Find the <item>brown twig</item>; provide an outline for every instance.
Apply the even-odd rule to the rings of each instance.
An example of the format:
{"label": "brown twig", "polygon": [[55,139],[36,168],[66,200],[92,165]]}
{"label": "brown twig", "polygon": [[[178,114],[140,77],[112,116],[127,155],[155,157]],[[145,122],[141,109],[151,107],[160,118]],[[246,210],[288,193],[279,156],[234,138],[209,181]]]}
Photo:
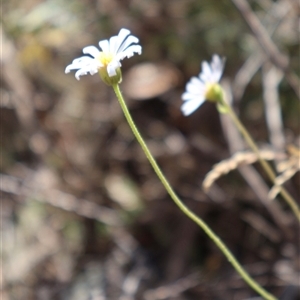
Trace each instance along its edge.
{"label": "brown twig", "polygon": [[262,71],[263,71],[262,81],[263,85],[263,98],[265,106],[265,110],[266,120],[269,131],[270,137],[270,141],[274,149],[278,151],[283,151],[285,147],[285,141],[283,131],[283,124],[281,114],[278,91],[278,86],[280,83],[283,75],[282,72],[275,67],[271,67],[267,62],[263,67]]}
{"label": "brown twig", "polygon": [[295,74],[291,72],[288,66],[288,58],[280,52],[275,44],[270,37],[267,31],[261,23],[260,21],[252,10],[249,4],[246,0],[231,0],[240,12],[253,34],[265,53],[266,53],[274,65],[284,72],[285,75],[288,82],[300,100],[300,92],[299,88],[300,84],[299,79]]}

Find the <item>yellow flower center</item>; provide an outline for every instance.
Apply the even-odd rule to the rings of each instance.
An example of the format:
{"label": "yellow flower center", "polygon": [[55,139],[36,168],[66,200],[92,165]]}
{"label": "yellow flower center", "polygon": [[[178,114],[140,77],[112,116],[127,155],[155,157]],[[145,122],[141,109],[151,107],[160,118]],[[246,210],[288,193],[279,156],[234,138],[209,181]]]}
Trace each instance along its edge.
{"label": "yellow flower center", "polygon": [[213,100],[214,98],[214,85],[216,84],[212,83],[206,83],[205,99],[208,100]]}
{"label": "yellow flower center", "polygon": [[218,102],[219,101],[223,98],[222,91],[222,90],[221,86],[217,83],[207,83],[206,86],[205,99],[208,101]]}
{"label": "yellow flower center", "polygon": [[113,54],[109,53],[100,52],[98,59],[104,66],[107,66],[113,59]]}
{"label": "yellow flower center", "polygon": [[100,52],[98,57],[97,58],[103,67],[98,68],[98,72],[101,78],[106,84],[112,86],[110,85],[119,84],[122,80],[122,75],[120,67],[117,67],[115,70],[116,75],[109,75],[107,69],[108,64],[113,60],[115,56],[113,54],[109,53]]}

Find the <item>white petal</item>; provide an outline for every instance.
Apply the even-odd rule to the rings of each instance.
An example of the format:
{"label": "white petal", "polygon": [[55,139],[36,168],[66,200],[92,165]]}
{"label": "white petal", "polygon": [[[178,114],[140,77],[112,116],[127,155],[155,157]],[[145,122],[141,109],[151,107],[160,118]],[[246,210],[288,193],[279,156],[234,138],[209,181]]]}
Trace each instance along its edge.
{"label": "white petal", "polygon": [[116,54],[120,44],[120,41],[118,40],[118,36],[114,36],[110,38],[109,43],[109,53]]}
{"label": "white petal", "polygon": [[204,93],[205,88],[205,84],[198,78],[196,77],[192,77],[190,81],[187,83],[186,87],[186,91],[193,94],[197,94]]}
{"label": "white petal", "polygon": [[66,74],[70,72],[70,71],[74,69],[73,66],[73,64],[68,65],[65,69],[65,72]]}
{"label": "white petal", "polygon": [[85,75],[87,75],[88,72],[84,69],[79,69],[75,74],[76,79],[79,80],[80,80],[80,76]]}
{"label": "white petal", "polygon": [[69,73],[71,70],[74,70],[82,68],[82,65],[81,64],[77,64],[71,63],[73,64],[68,65],[65,70],[65,73]]}
{"label": "white petal", "polygon": [[182,106],[181,105],[181,110],[185,116],[187,116],[194,112],[199,106],[203,104],[205,100],[200,98],[198,99],[192,100],[184,102]]}
{"label": "white petal", "polygon": [[184,101],[196,99],[201,98],[205,98],[205,97],[204,93],[196,93],[184,92],[182,95],[182,100]]}
{"label": "white petal", "polygon": [[220,56],[219,56],[215,54],[212,57],[211,66],[213,70],[222,69],[223,69],[223,61]]}
{"label": "white petal", "polygon": [[84,54],[88,54],[95,58],[99,55],[100,51],[94,46],[88,46],[84,48],[83,47],[83,52]]}
{"label": "white petal", "polygon": [[129,58],[133,56],[135,52],[136,53],[141,54],[142,50],[142,47],[139,45],[133,45],[129,47],[124,51],[122,52],[117,54],[116,57],[119,60],[121,60],[125,58],[125,57]]}
{"label": "white petal", "polygon": [[118,53],[119,53],[128,48],[131,44],[138,43],[139,41],[139,39],[137,37],[130,35],[122,44],[119,48],[117,52]]}
{"label": "white petal", "polygon": [[122,28],[119,33],[118,36],[122,41],[126,38],[125,37],[129,35],[130,34],[130,30],[123,28]]}
{"label": "white petal", "polygon": [[215,83],[218,83],[220,81],[222,74],[222,70],[217,70],[219,71],[215,71],[213,74],[213,80],[211,80]]}
{"label": "white petal", "polygon": [[210,82],[211,82],[212,78],[212,73],[210,65],[209,66],[208,62],[204,61],[203,63],[202,61],[202,72],[201,72],[199,77],[201,77],[199,78],[205,82],[205,83]]}
{"label": "white petal", "polygon": [[99,45],[103,52],[108,53],[109,53],[109,41],[107,40],[103,40],[99,42]]}
{"label": "white petal", "polygon": [[96,74],[98,72],[98,68],[93,65],[88,65],[80,69],[75,73],[75,77],[79,80],[79,77],[83,75],[87,75],[89,73],[92,75]]}
{"label": "white petal", "polygon": [[121,45],[126,38],[130,33],[130,31],[128,29],[122,28],[119,33],[118,36],[119,46]]}
{"label": "white petal", "polygon": [[72,64],[68,65],[65,70],[65,73],[69,73],[71,70],[78,69],[82,68],[84,66],[92,61],[93,61],[93,59],[89,57],[81,57],[79,58],[78,58],[74,60],[73,60]]}
{"label": "white petal", "polygon": [[92,75],[96,74],[97,72],[98,74],[98,68],[94,67],[90,67],[89,69],[89,73]]}
{"label": "white petal", "polygon": [[93,59],[95,58],[92,58],[88,56],[83,56],[78,58],[77,58],[73,60],[72,64],[84,64],[91,63],[96,60]]}
{"label": "white petal", "polygon": [[119,36],[114,36],[111,38],[110,39],[110,53],[117,54],[119,51],[119,49],[122,44],[126,38],[130,33],[130,31],[126,29],[122,28],[124,29],[121,29],[118,35]]}
{"label": "white petal", "polygon": [[214,82],[219,82],[221,78],[223,71],[224,65],[224,61],[217,55],[213,55],[211,64],[211,68],[213,73],[213,78]]}
{"label": "white petal", "polygon": [[114,60],[108,64],[107,68],[107,72],[109,76],[110,77],[114,76],[118,73],[116,73],[116,69],[120,67],[121,65],[119,61],[118,60]]}
{"label": "white petal", "polygon": [[186,101],[191,100],[195,98],[195,95],[188,92],[184,92],[182,95],[182,97],[181,97],[183,101]]}

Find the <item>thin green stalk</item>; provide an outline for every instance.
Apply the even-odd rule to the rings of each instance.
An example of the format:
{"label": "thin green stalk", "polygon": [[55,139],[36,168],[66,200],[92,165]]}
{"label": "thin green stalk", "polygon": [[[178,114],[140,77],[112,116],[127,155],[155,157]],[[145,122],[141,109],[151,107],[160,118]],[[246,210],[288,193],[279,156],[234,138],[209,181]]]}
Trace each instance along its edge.
{"label": "thin green stalk", "polygon": [[217,246],[222,252],[235,269],[249,286],[253,289],[266,300],[276,300],[277,298],[268,292],[262,287],[253,279],[249,275],[240,264],[231,252],[218,236],[215,234],[203,220],[192,212],[179,198],[175,193],[167,180],[160,169],[143,139],[138,130],[132,118],[119,88],[118,84],[112,86],[126,118],[128,123],[131,128],[133,133],[136,138],[149,161],[160,180],[175,203],[183,213],[201,227],[204,231],[209,237]]}
{"label": "thin green stalk", "polygon": [[[260,163],[264,169],[268,176],[271,181],[272,181],[274,185],[275,183],[276,176],[269,163],[265,160],[262,157],[257,146],[247,130],[240,121],[239,119],[229,104],[225,103],[225,101],[223,101],[222,105],[226,106],[227,110],[228,113],[238,129],[245,139],[248,144],[256,154],[258,158]],[[282,196],[290,207],[293,212],[300,223],[300,210],[296,202],[293,198],[284,187],[280,186],[280,192]]]}

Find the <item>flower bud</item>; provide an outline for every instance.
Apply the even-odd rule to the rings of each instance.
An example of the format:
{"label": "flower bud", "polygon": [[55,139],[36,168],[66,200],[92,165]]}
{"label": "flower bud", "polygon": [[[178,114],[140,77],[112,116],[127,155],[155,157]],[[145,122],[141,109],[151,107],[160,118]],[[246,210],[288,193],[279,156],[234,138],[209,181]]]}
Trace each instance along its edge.
{"label": "flower bud", "polygon": [[116,75],[110,77],[107,71],[107,68],[100,68],[98,71],[99,74],[104,83],[110,86],[121,83],[122,79],[122,73],[120,68],[118,68],[114,71],[116,71]]}

